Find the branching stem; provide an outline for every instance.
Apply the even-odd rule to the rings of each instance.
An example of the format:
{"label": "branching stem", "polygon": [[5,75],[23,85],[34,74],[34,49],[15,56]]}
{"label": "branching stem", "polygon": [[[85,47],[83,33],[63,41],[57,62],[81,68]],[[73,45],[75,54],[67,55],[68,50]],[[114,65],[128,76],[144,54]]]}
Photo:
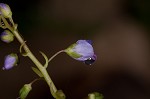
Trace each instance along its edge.
{"label": "branching stem", "polygon": [[[14,35],[22,46],[22,47],[27,55],[33,62],[35,64],[42,74],[45,80],[50,88],[53,87],[53,92],[57,92],[57,88],[55,86],[48,73],[46,69],[39,61],[34,55],[29,48],[22,37],[21,36],[17,29],[14,28],[14,23],[13,23],[13,27],[10,26],[10,25],[4,17],[2,15],[2,19],[5,25]],[[49,61],[55,57],[57,55],[55,55],[49,59]],[[14,21],[11,19],[10,19],[12,23]]]}

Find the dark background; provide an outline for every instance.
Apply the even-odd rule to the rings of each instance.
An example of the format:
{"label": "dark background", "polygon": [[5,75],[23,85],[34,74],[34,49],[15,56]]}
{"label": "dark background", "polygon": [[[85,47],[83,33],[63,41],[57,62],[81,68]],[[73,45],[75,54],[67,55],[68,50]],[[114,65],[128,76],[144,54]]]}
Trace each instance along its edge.
{"label": "dark background", "polygon": [[[150,26],[150,0],[1,0],[1,2],[9,4],[12,10],[14,22],[18,24],[18,29],[23,36],[31,50],[44,65],[44,60],[39,51],[44,52],[49,57],[58,51],[66,48],[73,43],[80,39],[91,39],[93,42],[93,46],[98,58],[94,65],[88,66],[71,58],[67,55],[63,53],[58,56],[49,64],[48,71],[57,88],[63,90],[67,97],[67,99],[84,99],[89,93],[97,91],[103,94],[105,99],[150,99],[150,68],[149,64],[150,54],[150,32],[149,34]],[[10,70],[6,71],[0,70],[0,99],[16,99],[20,89],[23,85],[30,82],[38,76],[31,70],[31,66],[35,65],[26,57],[19,55],[20,59],[19,65]],[[49,91],[49,88],[44,81],[38,81],[33,85],[33,89],[30,93],[27,99],[53,99]],[[2,68],[5,55],[9,54],[12,52],[19,53],[19,44],[16,39],[15,41],[9,44],[0,41],[0,68]]]}

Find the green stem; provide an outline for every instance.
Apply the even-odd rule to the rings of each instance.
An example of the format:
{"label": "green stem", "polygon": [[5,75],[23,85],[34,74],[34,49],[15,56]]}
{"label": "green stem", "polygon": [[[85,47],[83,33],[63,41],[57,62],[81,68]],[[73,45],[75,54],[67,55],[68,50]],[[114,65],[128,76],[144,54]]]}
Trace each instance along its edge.
{"label": "green stem", "polygon": [[23,45],[24,50],[27,54],[27,55],[33,62],[41,72],[42,73],[45,80],[50,88],[53,87],[53,91],[56,92],[57,92],[57,88],[55,86],[48,73],[46,69],[38,60],[33,54],[30,50],[28,46],[27,46],[25,42],[19,33],[17,29],[14,30],[14,28],[12,28],[8,23],[7,21],[3,16],[2,19],[4,22],[6,26],[15,36],[20,43],[22,45]]}
{"label": "green stem", "polygon": [[52,56],[48,61],[49,62],[59,54],[63,52],[65,52],[65,50],[61,50],[59,51]]}
{"label": "green stem", "polygon": [[31,59],[41,72],[44,78],[49,86],[49,87],[54,86],[53,88],[54,92],[57,92],[57,90],[55,86],[48,73],[46,69],[36,58],[31,52],[29,53],[28,51],[28,57]]}
{"label": "green stem", "polygon": [[39,80],[43,80],[40,78],[36,78],[38,79],[35,79],[31,82],[30,83],[31,85],[37,81]]}

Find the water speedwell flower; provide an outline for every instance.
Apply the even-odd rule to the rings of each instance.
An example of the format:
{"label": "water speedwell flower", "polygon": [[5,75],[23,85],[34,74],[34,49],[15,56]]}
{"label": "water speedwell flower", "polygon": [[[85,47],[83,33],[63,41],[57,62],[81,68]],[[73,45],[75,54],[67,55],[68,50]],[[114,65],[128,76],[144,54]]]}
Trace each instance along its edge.
{"label": "water speedwell flower", "polygon": [[4,16],[6,18],[11,18],[12,16],[12,12],[10,8],[7,4],[1,3],[0,4],[0,14]]}
{"label": "water speedwell flower", "polygon": [[79,61],[83,61],[85,64],[90,65],[96,60],[96,54],[95,56],[93,48],[91,44],[92,43],[91,40],[78,40],[77,42],[68,47],[65,51],[68,55],[75,59]]}
{"label": "water speedwell flower", "polygon": [[15,64],[16,66],[18,62],[18,58],[17,54],[11,53],[13,54],[10,54],[5,57],[4,66],[2,69],[4,70],[8,70],[15,66]]}
{"label": "water speedwell flower", "polygon": [[9,30],[5,30],[4,33],[3,31],[0,37],[3,42],[9,43],[13,41],[14,40],[14,36]]}

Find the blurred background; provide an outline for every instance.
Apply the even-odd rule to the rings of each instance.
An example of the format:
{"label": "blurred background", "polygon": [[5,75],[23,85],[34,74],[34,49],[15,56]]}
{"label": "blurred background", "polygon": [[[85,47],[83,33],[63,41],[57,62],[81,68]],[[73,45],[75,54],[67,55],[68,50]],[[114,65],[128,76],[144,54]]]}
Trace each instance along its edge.
{"label": "blurred background", "polygon": [[[56,53],[58,51],[66,48],[73,43],[80,39],[92,39],[94,49],[97,56],[97,61],[93,65],[89,66],[75,60],[63,53],[59,55],[49,64],[48,71],[57,88],[63,90],[67,97],[67,99],[84,99],[89,93],[97,91],[103,94],[105,99],[150,99],[150,29],[150,0],[1,0],[1,2],[9,4],[12,10],[14,22],[18,24],[18,29],[23,36],[31,50],[43,64],[45,62],[39,51],[44,52],[49,57]],[[38,77],[30,68],[35,65],[27,57],[23,57],[19,54],[20,60],[19,65],[10,70],[6,71],[0,70],[0,99],[17,99],[20,88],[25,84],[30,83],[34,79]],[[33,84],[33,89],[30,93],[27,99],[52,99],[48,86],[44,81],[39,81]],[[2,68],[5,55],[12,53],[12,52],[19,53],[19,49],[20,44],[16,40],[8,45],[0,40],[0,68]],[[4,30],[0,29],[1,33]]]}

